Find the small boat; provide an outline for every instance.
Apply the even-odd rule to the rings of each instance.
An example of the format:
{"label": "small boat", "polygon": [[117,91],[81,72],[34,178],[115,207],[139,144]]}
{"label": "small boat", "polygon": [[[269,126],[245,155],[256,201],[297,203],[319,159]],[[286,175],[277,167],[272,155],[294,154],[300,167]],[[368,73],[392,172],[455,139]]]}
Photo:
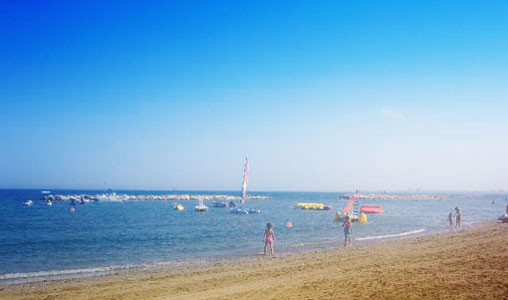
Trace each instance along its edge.
{"label": "small boat", "polygon": [[33,205],[33,201],[32,200],[28,200],[22,204],[25,206],[32,206]]}
{"label": "small boat", "polygon": [[360,207],[360,211],[364,213],[379,214],[385,213],[384,212],[380,206],[368,205],[363,205]]}
{"label": "small boat", "polygon": [[233,208],[232,210],[231,208],[231,213],[234,214],[239,214],[248,215],[249,213],[250,212],[246,209],[242,208]]}
{"label": "small boat", "polygon": [[229,202],[223,201],[212,201],[213,206],[219,208],[225,208],[229,207]]}
{"label": "small boat", "polygon": [[40,192],[43,194],[50,194],[51,192],[52,191],[44,190]]}
{"label": "small boat", "polygon": [[257,214],[261,213],[261,210],[252,208],[247,208],[242,206],[246,203],[247,193],[246,195],[247,190],[248,178],[248,172],[249,166],[248,157],[246,157],[245,161],[244,174],[242,188],[242,198],[240,203],[240,207],[235,207],[233,200],[229,203],[229,207],[234,207],[231,209],[231,213],[236,214]]}
{"label": "small boat", "polygon": [[199,199],[199,203],[196,207],[195,205],[195,211],[198,212],[204,212],[208,210],[208,207],[207,206],[203,204],[203,200],[201,199]]}

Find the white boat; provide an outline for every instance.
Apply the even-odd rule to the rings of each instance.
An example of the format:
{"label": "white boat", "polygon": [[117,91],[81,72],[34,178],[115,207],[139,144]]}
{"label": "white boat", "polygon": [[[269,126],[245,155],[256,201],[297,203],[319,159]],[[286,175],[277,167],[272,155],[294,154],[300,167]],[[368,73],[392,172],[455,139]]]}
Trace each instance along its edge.
{"label": "white boat", "polygon": [[204,212],[208,210],[208,207],[205,205],[204,204],[202,199],[199,199],[199,203],[196,207],[195,205],[195,211],[198,212]]}
{"label": "white boat", "polygon": [[40,192],[43,194],[49,194],[52,192],[50,191],[44,190]]}
{"label": "white boat", "polygon": [[33,205],[33,201],[32,200],[28,200],[22,204],[25,206],[29,206]]}
{"label": "white boat", "polygon": [[114,192],[106,194],[98,195],[97,195],[96,199],[99,201],[115,201],[113,202],[123,201],[123,199],[119,198],[117,194]]}

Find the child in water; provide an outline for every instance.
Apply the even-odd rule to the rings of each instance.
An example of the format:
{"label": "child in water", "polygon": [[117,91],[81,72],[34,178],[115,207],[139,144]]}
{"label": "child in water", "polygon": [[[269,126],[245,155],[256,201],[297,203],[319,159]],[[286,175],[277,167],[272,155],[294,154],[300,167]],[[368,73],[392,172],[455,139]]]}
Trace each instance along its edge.
{"label": "child in water", "polygon": [[345,217],[345,221],[343,222],[342,226],[344,229],[345,240],[344,241],[344,247],[346,248],[349,246],[351,246],[351,240],[352,228],[352,224],[350,215],[346,215]]}
{"label": "child in water", "polygon": [[455,207],[455,211],[456,225],[457,228],[460,227],[461,215],[461,213],[459,207]]}
{"label": "child in water", "polygon": [[275,238],[273,229],[271,228],[273,227],[272,223],[267,223],[263,238],[264,244],[264,255],[266,255],[267,247],[269,244],[271,255],[275,254],[274,253],[273,248],[273,243]]}
{"label": "child in water", "polygon": [[448,216],[449,226],[452,227],[453,225],[453,218],[452,220],[453,215],[451,211]]}

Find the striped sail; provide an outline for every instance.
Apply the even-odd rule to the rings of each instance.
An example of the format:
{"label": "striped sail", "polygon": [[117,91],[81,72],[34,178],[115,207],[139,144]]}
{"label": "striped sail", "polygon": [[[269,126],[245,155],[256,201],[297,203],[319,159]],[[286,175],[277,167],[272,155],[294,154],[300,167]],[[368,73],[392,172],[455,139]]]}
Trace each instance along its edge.
{"label": "striped sail", "polygon": [[249,166],[248,162],[248,158],[246,157],[244,172],[243,182],[242,189],[242,198],[241,202],[243,205],[246,201],[246,194],[248,179],[248,170]]}

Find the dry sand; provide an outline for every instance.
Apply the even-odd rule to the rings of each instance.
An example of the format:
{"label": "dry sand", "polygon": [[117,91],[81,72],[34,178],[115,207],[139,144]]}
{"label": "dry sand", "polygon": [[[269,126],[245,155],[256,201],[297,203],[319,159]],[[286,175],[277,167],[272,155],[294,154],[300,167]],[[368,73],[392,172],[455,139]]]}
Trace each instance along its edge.
{"label": "dry sand", "polygon": [[423,299],[508,299],[508,225],[492,221],[476,225],[471,228],[450,233],[357,246],[346,250],[323,250],[278,256],[274,258],[266,257],[227,261],[207,266],[195,266],[181,269],[111,275],[101,277],[5,286],[0,286],[0,299]]}

